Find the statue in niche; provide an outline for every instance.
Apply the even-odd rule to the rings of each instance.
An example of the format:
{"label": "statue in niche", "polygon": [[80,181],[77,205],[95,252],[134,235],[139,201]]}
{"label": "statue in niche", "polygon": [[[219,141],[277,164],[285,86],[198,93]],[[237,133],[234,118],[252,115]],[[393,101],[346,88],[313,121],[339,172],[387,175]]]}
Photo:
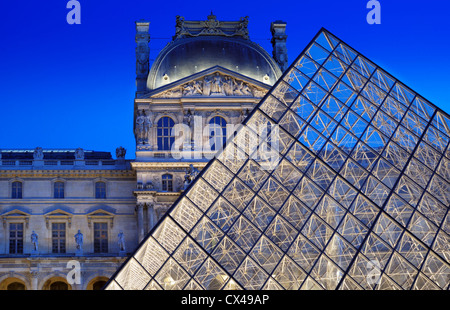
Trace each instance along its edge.
{"label": "statue in niche", "polygon": [[75,151],[74,155],[76,160],[83,160],[84,158],[84,150],[81,148],[77,148]]}
{"label": "statue in niche", "polygon": [[31,238],[31,242],[33,246],[33,247],[32,251],[35,252],[39,251],[38,250],[38,235],[34,232],[36,231],[32,231]]}
{"label": "statue in niche", "polygon": [[78,232],[75,236],[74,236],[76,244],[76,247],[77,251],[81,251],[82,250],[83,240],[83,235],[79,229]]}
{"label": "statue in niche", "polygon": [[118,235],[118,240],[119,250],[122,252],[126,251],[125,250],[125,241],[124,234],[122,230],[121,229]]}
{"label": "statue in niche", "polygon": [[135,133],[138,144],[144,144],[149,141],[148,140],[148,135],[152,124],[149,118],[150,117],[146,117],[145,110],[139,110],[136,118],[136,122]]}
{"label": "statue in niche", "polygon": [[191,127],[192,122],[193,120],[193,116],[190,109],[188,109],[185,114],[184,117],[184,123],[190,127]]}
{"label": "statue in niche", "polygon": [[34,151],[33,156],[34,160],[42,160],[44,156],[43,155],[43,151],[42,147],[36,147],[36,149]]}

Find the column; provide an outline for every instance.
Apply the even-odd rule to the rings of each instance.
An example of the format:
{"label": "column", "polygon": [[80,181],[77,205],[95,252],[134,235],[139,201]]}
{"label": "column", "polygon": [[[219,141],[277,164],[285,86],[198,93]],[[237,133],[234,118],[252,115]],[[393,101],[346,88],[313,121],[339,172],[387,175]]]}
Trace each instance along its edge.
{"label": "column", "polygon": [[155,222],[155,218],[154,205],[153,203],[149,203],[147,208],[148,224],[148,229],[149,231],[153,228],[156,223]]}
{"label": "column", "polygon": [[31,290],[38,290],[38,278],[39,274],[38,271],[31,271]]}
{"label": "column", "polygon": [[136,207],[137,213],[137,219],[138,233],[139,243],[144,237],[144,218],[143,211],[144,203],[139,202]]}

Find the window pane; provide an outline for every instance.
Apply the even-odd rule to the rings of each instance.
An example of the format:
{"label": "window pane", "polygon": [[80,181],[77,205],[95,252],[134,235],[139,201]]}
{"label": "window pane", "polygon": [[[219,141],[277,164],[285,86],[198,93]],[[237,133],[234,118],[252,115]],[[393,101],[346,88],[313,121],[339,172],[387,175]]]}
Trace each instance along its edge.
{"label": "window pane", "polygon": [[12,196],[10,196],[14,199],[21,199],[22,197],[22,182],[16,181],[12,183]]}
{"label": "window pane", "polygon": [[218,150],[225,144],[226,140],[226,123],[225,119],[219,116],[215,116],[210,120],[209,124],[210,142],[211,151]]}
{"label": "window pane", "polygon": [[102,199],[106,198],[106,184],[103,182],[98,182],[97,181],[95,190],[96,192],[96,198],[98,199]]}
{"label": "window pane", "polygon": [[94,252],[97,253],[107,253],[108,251],[108,238],[107,223],[94,223]]}
{"label": "window pane", "polygon": [[169,117],[164,117],[160,118],[157,124],[157,138],[158,150],[163,150],[167,151],[171,149],[171,146],[174,141],[174,136],[172,136],[172,128],[174,125],[174,121]]}

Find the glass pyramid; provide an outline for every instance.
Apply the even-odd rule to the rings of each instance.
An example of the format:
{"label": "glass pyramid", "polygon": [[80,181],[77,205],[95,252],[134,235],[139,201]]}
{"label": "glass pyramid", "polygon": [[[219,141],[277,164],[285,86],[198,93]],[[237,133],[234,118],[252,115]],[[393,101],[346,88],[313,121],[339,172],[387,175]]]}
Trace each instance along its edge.
{"label": "glass pyramid", "polygon": [[136,289],[140,290],[179,289],[246,289],[250,290],[271,289],[303,290],[316,289],[449,289],[450,277],[450,183],[450,117],[326,30],[321,30],[228,141],[226,145],[207,166],[107,284],[106,289]]}

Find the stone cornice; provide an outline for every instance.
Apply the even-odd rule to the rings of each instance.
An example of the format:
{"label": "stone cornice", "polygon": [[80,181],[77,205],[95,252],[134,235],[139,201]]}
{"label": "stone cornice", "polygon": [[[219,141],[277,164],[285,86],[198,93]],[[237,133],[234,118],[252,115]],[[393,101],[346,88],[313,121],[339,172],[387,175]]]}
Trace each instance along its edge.
{"label": "stone cornice", "polygon": [[132,162],[131,164],[132,168],[137,170],[138,169],[163,170],[167,168],[179,168],[177,169],[189,168],[190,164],[191,164],[195,167],[199,168],[203,168],[207,165],[208,161],[198,162],[199,161],[185,162],[175,161],[171,162],[167,161],[163,162],[159,161],[158,162],[154,161],[156,162]]}
{"label": "stone cornice", "polygon": [[80,170],[76,169],[60,170],[27,170],[0,170],[0,178],[11,178],[15,177],[28,178],[48,178],[53,177],[76,178],[94,178],[98,177],[113,178],[135,178],[135,174],[133,170]]}

